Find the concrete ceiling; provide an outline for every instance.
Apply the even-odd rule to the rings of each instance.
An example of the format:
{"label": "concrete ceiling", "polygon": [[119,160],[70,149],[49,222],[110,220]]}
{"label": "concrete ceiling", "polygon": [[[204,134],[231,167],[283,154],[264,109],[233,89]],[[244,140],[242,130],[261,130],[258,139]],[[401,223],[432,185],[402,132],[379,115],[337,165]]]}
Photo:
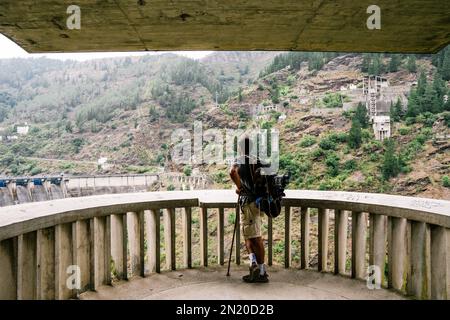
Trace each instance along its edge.
{"label": "concrete ceiling", "polygon": [[[422,53],[435,52],[450,43],[450,1],[445,0],[255,0],[61,0],[0,0],[0,31],[29,52],[143,51],[148,50],[285,50],[318,51],[384,52],[411,52]],[[66,20],[71,15],[66,13],[67,6],[77,4],[81,10],[81,30],[68,30]],[[375,4],[381,8],[381,30],[369,30],[366,26],[366,20],[370,15],[366,11],[369,6]]]}

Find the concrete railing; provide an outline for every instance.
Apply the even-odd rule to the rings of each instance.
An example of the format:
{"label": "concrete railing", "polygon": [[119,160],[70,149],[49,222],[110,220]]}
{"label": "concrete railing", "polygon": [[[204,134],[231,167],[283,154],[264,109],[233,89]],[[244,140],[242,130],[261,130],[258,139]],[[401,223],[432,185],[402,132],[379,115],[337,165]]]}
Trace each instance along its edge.
{"label": "concrete railing", "polygon": [[[0,208],[0,299],[63,299],[72,298],[87,290],[96,290],[99,286],[111,284],[112,278],[125,279],[161,271],[161,228],[164,234],[165,269],[176,269],[176,211],[182,213],[183,267],[193,268],[192,233],[192,209],[199,210],[200,263],[208,267],[209,253],[208,210],[217,209],[217,264],[225,264],[224,231],[224,211],[230,209],[237,213],[236,196],[232,190],[200,190],[107,195],[47,201]],[[291,266],[293,208],[299,208],[300,268],[309,268],[311,222],[317,211],[317,227],[318,271],[345,275],[348,234],[351,233],[351,277],[365,280],[368,266],[376,266],[383,276],[387,267],[387,287],[420,299],[447,299],[450,287],[450,201],[436,200],[377,194],[289,190],[284,201],[283,215],[276,219],[284,219],[284,264],[286,268]],[[270,218],[267,222],[268,252],[268,265],[273,263],[273,224]],[[72,272],[79,275],[80,285],[73,289]],[[234,262],[240,264],[240,251],[236,250]],[[329,268],[328,258],[334,256],[333,267]],[[239,227],[235,242],[241,243]],[[334,254],[329,254],[329,247],[334,248]],[[163,212],[163,228],[159,226]],[[330,237],[329,230],[334,230],[334,237]],[[351,230],[346,229],[351,220]]]}

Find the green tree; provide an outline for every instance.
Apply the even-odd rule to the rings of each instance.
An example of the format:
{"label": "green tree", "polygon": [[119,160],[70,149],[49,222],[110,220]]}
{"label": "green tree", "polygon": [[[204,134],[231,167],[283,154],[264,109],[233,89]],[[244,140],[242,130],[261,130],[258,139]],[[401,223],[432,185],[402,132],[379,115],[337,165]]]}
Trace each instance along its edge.
{"label": "green tree", "polygon": [[440,104],[438,99],[438,95],[433,85],[429,84],[428,86],[427,84],[421,103],[422,104],[421,109],[422,112],[427,112],[438,113],[440,110]]}
{"label": "green tree", "polygon": [[399,159],[395,152],[395,144],[393,140],[387,139],[385,142],[385,148],[381,170],[383,178],[388,181],[391,177],[397,176],[401,170]]}
{"label": "green tree", "polygon": [[364,52],[362,61],[361,70],[363,72],[367,72],[369,71],[369,67],[371,62],[370,54]]}
{"label": "green tree", "polygon": [[397,54],[393,54],[391,57],[388,68],[389,72],[397,72],[401,62],[401,56]]}
{"label": "green tree", "polygon": [[348,144],[351,148],[356,149],[360,147],[362,140],[361,124],[355,117],[352,121],[352,125],[348,136]]}
{"label": "green tree", "polygon": [[423,96],[425,92],[427,84],[427,79],[425,74],[423,70],[420,74],[417,85],[417,93],[419,96]]}
{"label": "green tree", "polygon": [[418,97],[417,90],[413,88],[412,90],[411,88],[410,94],[408,98],[408,103],[407,108],[406,117],[410,117],[412,118],[417,116],[421,111],[419,102]]}
{"label": "green tree", "polygon": [[442,65],[439,71],[440,71],[444,80],[449,81],[450,79],[450,50],[448,46],[445,50],[444,48],[444,56],[442,61]]}
{"label": "green tree", "polygon": [[439,72],[436,72],[434,76],[433,83],[434,84],[432,84],[437,96],[437,104],[438,104],[436,113],[437,112],[441,112],[445,110],[445,106],[444,97],[448,93],[448,89],[446,83]]}
{"label": "green tree", "polygon": [[407,63],[406,67],[409,72],[414,73],[417,71],[416,61],[416,57],[414,55],[410,55],[409,57],[408,55]]}
{"label": "green tree", "polygon": [[399,97],[394,105],[391,101],[390,114],[391,120],[395,122],[399,122],[402,118],[403,114],[403,109],[402,104],[400,99]]}
{"label": "green tree", "polygon": [[358,121],[362,128],[367,128],[369,123],[369,119],[367,111],[367,109],[364,104],[363,104],[360,102],[357,107],[356,109],[354,118]]}

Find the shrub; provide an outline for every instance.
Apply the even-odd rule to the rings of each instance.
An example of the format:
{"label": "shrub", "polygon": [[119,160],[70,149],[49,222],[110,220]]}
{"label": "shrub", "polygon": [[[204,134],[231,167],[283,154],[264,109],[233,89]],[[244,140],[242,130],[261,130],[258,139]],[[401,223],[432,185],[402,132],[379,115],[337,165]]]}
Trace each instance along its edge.
{"label": "shrub", "polygon": [[450,112],[444,112],[443,115],[445,124],[450,128]]}
{"label": "shrub", "polygon": [[328,154],[325,160],[325,163],[327,167],[327,172],[330,176],[334,177],[338,175],[339,173],[339,158],[334,152]]}
{"label": "shrub", "polygon": [[357,162],[353,159],[349,159],[351,160],[347,160],[344,164],[344,169],[351,172],[356,170],[357,168]]}
{"label": "shrub", "polygon": [[450,188],[450,177],[448,176],[443,176],[442,179],[442,183],[444,187],[449,188]]}
{"label": "shrub", "polygon": [[222,183],[222,184],[226,182],[226,174],[222,171],[218,171],[220,172],[215,173],[212,178],[213,178],[214,182],[218,183]]}
{"label": "shrub", "polygon": [[337,132],[339,133],[334,132],[328,135],[329,140],[330,138],[333,142],[338,143],[342,143],[347,142],[347,138],[348,138],[347,134],[344,132]]}
{"label": "shrub", "polygon": [[319,144],[320,148],[321,148],[324,150],[335,150],[336,148],[336,144],[333,140],[333,139],[327,136],[322,139]]}
{"label": "shrub", "polygon": [[33,176],[37,175],[41,173],[42,173],[42,169],[38,167],[35,167],[31,169],[30,174]]}
{"label": "shrub", "polygon": [[319,148],[314,149],[311,153],[311,157],[314,159],[317,159],[324,155],[324,153],[323,149]]}
{"label": "shrub", "polygon": [[72,140],[71,143],[74,148],[75,153],[79,153],[79,152],[81,148],[84,143],[84,140],[81,138],[76,138]]}
{"label": "shrub", "polygon": [[190,176],[192,173],[192,167],[190,166],[185,166],[183,170],[184,175],[186,176]]}
{"label": "shrub", "polygon": [[313,145],[316,143],[316,138],[313,136],[309,135],[305,135],[300,141],[299,143],[300,147],[304,147],[303,148],[312,146]]}
{"label": "shrub", "polygon": [[407,135],[411,132],[411,128],[407,127],[403,127],[399,128],[399,131],[400,135]]}
{"label": "shrub", "polygon": [[378,162],[379,158],[379,155],[376,153],[371,153],[369,157],[369,160],[372,162]]}
{"label": "shrub", "polygon": [[342,101],[343,96],[339,93],[326,93],[322,101],[326,108],[339,108],[343,106]]}
{"label": "shrub", "polygon": [[415,117],[407,117],[405,121],[406,125],[409,125],[407,126],[414,124],[416,121]]}
{"label": "shrub", "polygon": [[421,133],[417,135],[415,139],[420,145],[422,145],[426,142],[427,138],[427,136]]}

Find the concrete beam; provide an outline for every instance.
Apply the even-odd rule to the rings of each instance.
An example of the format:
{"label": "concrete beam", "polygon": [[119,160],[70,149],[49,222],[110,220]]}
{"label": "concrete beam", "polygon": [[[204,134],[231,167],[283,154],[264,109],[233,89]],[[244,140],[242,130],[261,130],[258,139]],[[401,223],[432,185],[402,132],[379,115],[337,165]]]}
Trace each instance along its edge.
{"label": "concrete beam", "polygon": [[226,3],[204,0],[174,2],[165,0],[145,1],[100,1],[80,0],[76,2],[80,9],[80,29],[68,29],[67,22],[69,15],[66,9],[74,3],[69,0],[58,1],[42,0],[38,4],[33,0],[5,0],[0,3],[1,20],[0,32],[12,39],[29,52],[137,51],[159,50],[275,50],[337,51],[370,52],[378,51],[401,52],[434,52],[449,43],[448,3],[440,0],[377,1],[381,15],[381,28],[372,30],[367,27],[367,21],[372,12],[366,13],[374,1],[364,0],[356,2],[352,0],[340,0],[338,6],[334,0],[313,1],[285,0],[281,1],[235,0]]}

